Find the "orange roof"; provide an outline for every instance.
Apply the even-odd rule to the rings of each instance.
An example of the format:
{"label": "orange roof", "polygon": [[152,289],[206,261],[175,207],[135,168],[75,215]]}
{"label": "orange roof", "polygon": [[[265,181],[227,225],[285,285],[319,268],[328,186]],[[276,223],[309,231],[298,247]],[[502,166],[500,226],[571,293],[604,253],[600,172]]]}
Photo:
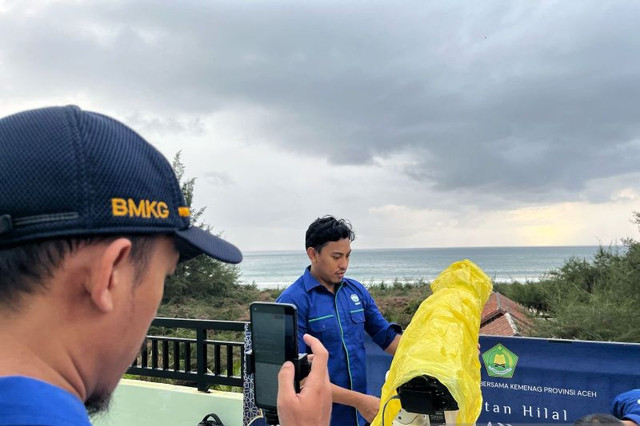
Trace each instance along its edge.
{"label": "orange roof", "polygon": [[526,313],[526,308],[503,295],[493,291],[484,307],[481,318],[480,330],[480,334],[510,336],[517,336],[531,328],[532,322]]}

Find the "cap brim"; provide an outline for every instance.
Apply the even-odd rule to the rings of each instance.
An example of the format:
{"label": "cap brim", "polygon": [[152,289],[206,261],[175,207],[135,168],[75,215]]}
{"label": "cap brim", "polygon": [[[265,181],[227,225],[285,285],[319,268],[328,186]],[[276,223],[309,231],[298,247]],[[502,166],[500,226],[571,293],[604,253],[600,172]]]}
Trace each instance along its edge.
{"label": "cap brim", "polygon": [[204,254],[226,263],[237,264],[242,261],[242,254],[240,250],[232,244],[198,227],[190,227],[189,229],[176,231],[176,241],[178,250],[180,253],[180,261],[186,261],[200,254]]}

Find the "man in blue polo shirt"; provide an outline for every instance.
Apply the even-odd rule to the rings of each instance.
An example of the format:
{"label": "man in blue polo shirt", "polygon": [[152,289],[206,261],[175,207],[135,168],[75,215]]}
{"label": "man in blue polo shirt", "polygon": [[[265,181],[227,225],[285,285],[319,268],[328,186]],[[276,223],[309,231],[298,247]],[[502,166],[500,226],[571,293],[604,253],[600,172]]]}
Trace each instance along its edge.
{"label": "man in blue polo shirt", "polygon": [[302,276],[286,289],[276,301],[283,303],[293,303],[298,309],[299,347],[302,352],[306,346],[302,340],[304,332],[317,337],[329,352],[329,374],[332,385],[333,408],[330,422],[334,426],[363,425],[373,420],[380,406],[379,398],[367,394],[366,369],[366,354],[364,344],[364,333],[369,334],[375,343],[391,355],[395,354],[400,338],[401,328],[396,324],[389,323],[384,319],[366,288],[359,282],[344,276],[348,267],[351,250],[350,243],[356,238],[349,223],[344,220],[338,220],[331,216],[325,216],[314,221],[307,230],[305,243],[307,254],[311,263]]}

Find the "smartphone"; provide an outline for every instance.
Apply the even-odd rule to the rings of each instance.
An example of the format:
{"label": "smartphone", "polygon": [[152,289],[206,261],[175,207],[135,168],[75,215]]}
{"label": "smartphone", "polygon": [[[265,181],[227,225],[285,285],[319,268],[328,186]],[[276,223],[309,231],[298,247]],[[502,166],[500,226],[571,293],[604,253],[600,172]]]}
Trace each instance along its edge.
{"label": "smartphone", "polygon": [[[298,357],[298,341],[297,310],[295,305],[281,303],[255,302],[250,305],[250,312],[252,347],[254,364],[254,388],[256,405],[260,408],[276,411],[278,384],[278,374],[282,365],[286,361],[295,361]],[[299,392],[298,383],[296,379],[296,391]]]}

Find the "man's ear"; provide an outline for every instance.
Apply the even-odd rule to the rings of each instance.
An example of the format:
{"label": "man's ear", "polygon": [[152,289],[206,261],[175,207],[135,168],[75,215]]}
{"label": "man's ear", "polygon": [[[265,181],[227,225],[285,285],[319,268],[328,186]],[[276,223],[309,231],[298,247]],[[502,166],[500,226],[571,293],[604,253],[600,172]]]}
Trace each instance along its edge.
{"label": "man's ear", "polygon": [[313,264],[318,253],[314,247],[308,247],[306,251],[309,259]]}
{"label": "man's ear", "polygon": [[95,306],[104,313],[109,312],[113,309],[113,294],[114,288],[124,280],[127,280],[131,272],[128,260],[132,244],[130,240],[126,238],[118,238],[107,245],[99,257],[97,273],[92,281],[88,290]]}

